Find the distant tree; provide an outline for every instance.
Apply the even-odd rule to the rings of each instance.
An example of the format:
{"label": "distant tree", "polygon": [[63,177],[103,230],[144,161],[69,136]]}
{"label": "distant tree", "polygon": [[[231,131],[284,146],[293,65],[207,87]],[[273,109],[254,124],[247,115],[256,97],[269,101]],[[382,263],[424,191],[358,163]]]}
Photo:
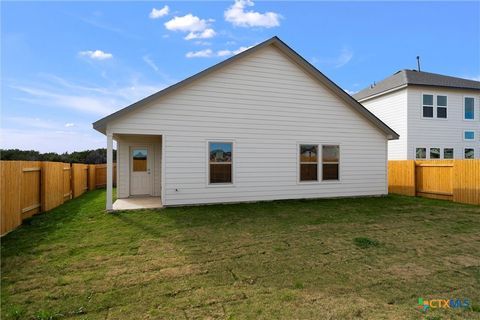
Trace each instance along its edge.
{"label": "distant tree", "polygon": [[[60,155],[54,152],[42,153],[32,150],[6,149],[0,149],[0,160],[16,160],[39,161],[50,161],[57,162],[76,163],[95,164],[106,163],[106,155],[107,153],[105,148],[101,148],[94,150],[77,151],[70,153],[66,152],[61,154]],[[113,150],[113,160],[116,161],[116,150]]]}

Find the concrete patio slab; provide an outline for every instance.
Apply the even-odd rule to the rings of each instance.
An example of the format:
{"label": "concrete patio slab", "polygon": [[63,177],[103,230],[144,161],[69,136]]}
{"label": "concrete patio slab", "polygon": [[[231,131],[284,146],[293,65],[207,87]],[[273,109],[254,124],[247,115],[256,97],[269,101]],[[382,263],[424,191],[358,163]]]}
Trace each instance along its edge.
{"label": "concrete patio slab", "polygon": [[117,199],[113,204],[113,210],[128,210],[149,209],[153,209],[162,208],[162,203],[160,197],[130,197],[132,198]]}

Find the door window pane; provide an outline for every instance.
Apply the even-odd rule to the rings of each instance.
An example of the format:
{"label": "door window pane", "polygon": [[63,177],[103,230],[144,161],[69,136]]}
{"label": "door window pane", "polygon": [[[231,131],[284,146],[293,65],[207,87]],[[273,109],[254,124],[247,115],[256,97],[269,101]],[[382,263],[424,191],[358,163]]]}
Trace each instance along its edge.
{"label": "door window pane", "polygon": [[143,172],[147,171],[147,150],[145,149],[133,149],[132,151],[133,167],[134,168],[132,168],[134,172]]}

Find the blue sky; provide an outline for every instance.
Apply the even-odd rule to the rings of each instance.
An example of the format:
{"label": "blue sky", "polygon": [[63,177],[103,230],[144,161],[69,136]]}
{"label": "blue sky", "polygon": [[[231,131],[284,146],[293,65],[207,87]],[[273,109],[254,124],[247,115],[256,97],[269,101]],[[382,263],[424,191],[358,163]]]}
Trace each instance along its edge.
{"label": "blue sky", "polygon": [[274,35],[278,36],[346,91],[355,92],[404,68],[416,68],[416,55],[421,55],[422,70],[432,72],[480,80],[480,2],[289,2],[234,0],[228,1],[200,2],[1,2],[1,147],[61,152],[105,147],[105,137],[91,129],[91,122],[231,56]]}

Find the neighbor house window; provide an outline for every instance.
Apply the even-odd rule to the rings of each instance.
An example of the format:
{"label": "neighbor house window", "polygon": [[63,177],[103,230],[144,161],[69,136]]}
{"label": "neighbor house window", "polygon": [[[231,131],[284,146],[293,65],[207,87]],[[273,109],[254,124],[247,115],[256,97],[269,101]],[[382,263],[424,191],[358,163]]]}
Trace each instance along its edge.
{"label": "neighbor house window", "polygon": [[132,171],[137,172],[143,172],[147,171],[147,153],[148,153],[146,149],[133,149],[132,152],[132,157],[133,161],[132,166]]}
{"label": "neighbor house window", "polygon": [[416,148],[416,159],[426,159],[426,148]]}
{"label": "neighbor house window", "polygon": [[438,95],[437,98],[437,118],[447,118],[447,96]]}
{"label": "neighbor house window", "polygon": [[228,142],[209,142],[209,183],[213,184],[222,183],[232,183],[232,172],[233,148],[233,144]]}
{"label": "neighbor house window", "polygon": [[433,101],[433,95],[428,94],[424,94],[423,97],[423,117],[428,118],[433,118],[433,113],[434,115],[433,108],[434,110]]}
{"label": "neighbor house window", "polygon": [[339,180],[339,145],[322,145],[322,180]]}
{"label": "neighbor house window", "polygon": [[318,145],[310,144],[303,144],[299,146],[300,160],[300,181],[318,181]]}
{"label": "neighbor house window", "polygon": [[464,151],[464,158],[467,159],[474,159],[475,155],[474,148],[465,148]]}
{"label": "neighbor house window", "polygon": [[444,159],[453,159],[454,157],[454,149],[452,148],[444,148]]}
{"label": "neighbor house window", "polygon": [[440,159],[440,148],[430,148],[430,159]]}
{"label": "neighbor house window", "polygon": [[464,119],[467,120],[474,120],[475,116],[474,111],[474,98],[470,97],[465,97],[464,100]]}
{"label": "neighbor house window", "polygon": [[475,132],[473,131],[464,131],[464,140],[469,141],[475,140]]}

